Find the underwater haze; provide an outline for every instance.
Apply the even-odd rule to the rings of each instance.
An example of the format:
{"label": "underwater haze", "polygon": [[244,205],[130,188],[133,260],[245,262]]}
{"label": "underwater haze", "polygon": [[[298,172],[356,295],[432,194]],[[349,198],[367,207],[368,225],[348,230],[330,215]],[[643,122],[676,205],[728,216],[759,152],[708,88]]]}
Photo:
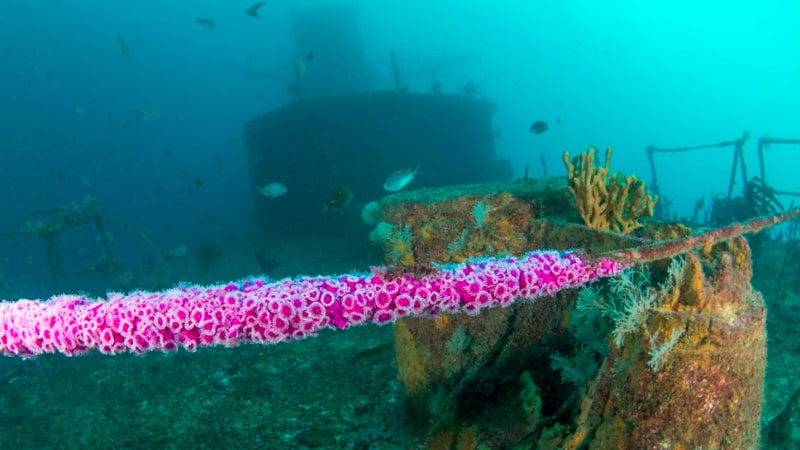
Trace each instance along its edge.
{"label": "underwater haze", "polygon": [[[309,155],[291,171],[330,175],[330,196],[306,203],[314,195],[280,178],[261,180],[253,172],[261,161],[247,141],[248,126],[266,115],[311,99],[380,91],[463,97],[491,105],[491,152],[508,167],[505,179],[566,177],[563,154],[613,147],[612,169],[653,183],[647,147],[667,149],[740,141],[749,178],[759,175],[758,138],[800,139],[800,2],[791,0],[730,1],[694,0],[651,1],[617,0],[403,0],[312,1],[308,0],[227,1],[83,0],[52,2],[5,0],[0,4],[0,169],[0,299],[43,298],[68,291],[100,296],[111,290],[164,289],[181,282],[215,283],[262,273],[275,277],[362,270],[385,261],[360,222],[362,206],[374,199],[351,189],[359,180],[338,181],[342,174]],[[692,218],[700,198],[708,208],[714,195],[744,190],[731,147],[713,148],[656,155],[659,194],[671,218]],[[362,334],[329,343],[325,355],[357,354],[333,369],[311,358],[315,348],[264,350],[319,375],[305,385],[332,383],[322,375],[347,376],[348,363],[365,367],[351,384],[381,390],[380,402],[394,405],[400,396],[391,362],[391,334]],[[351,218],[361,226],[341,238],[295,241],[263,231],[263,221],[281,212],[282,205],[349,226]],[[258,368],[271,380],[280,380],[280,368],[233,363],[201,376],[208,367],[183,350],[174,356],[195,382],[212,379],[211,391],[230,394],[231,408],[250,399],[235,380],[248,380]],[[764,160],[769,186],[780,192],[799,193],[800,145],[770,146]],[[91,389],[93,375],[104,380],[109,396],[114,394],[115,363],[96,355],[70,359],[57,386]],[[451,175],[414,163],[401,169],[397,191],[435,185]],[[0,382],[8,384],[34,370],[41,381],[61,372],[62,359],[45,359],[40,369],[0,360]],[[133,448],[143,427],[131,424],[133,438],[83,440],[65,436],[65,447],[42,440],[43,448]],[[121,362],[142,361],[140,372],[124,372],[126,379],[154,378],[153,386],[167,386],[172,380],[159,354]],[[241,443],[241,448],[347,448],[337,440],[300,442],[288,432],[275,447],[260,439]],[[27,415],[12,411],[16,397],[0,398],[0,422],[26,423]],[[325,134],[327,119],[292,121],[293,130]],[[444,138],[440,155],[452,155],[453,172],[467,164]],[[324,29],[326,11],[346,11],[337,28]],[[51,234],[37,227],[55,217],[60,228]],[[371,343],[363,355],[349,339]],[[156,446],[170,442],[149,437],[141,442]],[[213,429],[216,437],[230,432],[227,424]],[[145,411],[148,401],[127,399]],[[69,224],[69,214],[81,215],[82,222]],[[784,207],[796,197],[778,195]],[[213,349],[206,355],[222,355],[230,349]],[[375,177],[367,170],[350,177]],[[264,397],[279,395],[264,386]],[[43,388],[41,399],[56,394]],[[385,150],[376,140],[375,155]]]}
{"label": "underwater haze", "polygon": [[[77,2],[50,4],[10,1],[0,6],[0,90],[0,161],[5,169],[0,190],[7,203],[0,221],[0,230],[18,230],[32,211],[58,208],[93,195],[107,214],[136,225],[161,248],[169,249],[249,226],[254,191],[248,178],[242,131],[245,122],[293,100],[287,88],[291,75],[264,80],[245,76],[248,64],[264,68],[289,65],[296,59],[290,12],[326,3],[272,0],[262,7],[259,20],[244,14],[248,2]],[[361,1],[341,3],[354,6],[364,52],[375,73],[374,89],[394,87],[387,56],[398,54],[401,77],[410,91],[430,92],[431,71],[422,66],[443,62],[436,73],[443,92],[458,92],[468,84],[495,105],[496,153],[511,160],[517,178],[529,164],[531,176],[543,176],[540,160],[543,156],[551,175],[562,174],[561,154],[566,150],[576,154],[590,146],[615,148],[614,168],[648,178],[646,146],[675,147],[715,143],[752,133],[745,152],[751,173],[755,167],[755,137],[800,136],[796,110],[800,97],[800,53],[799,6],[794,2],[776,0],[755,2],[676,1],[664,2],[605,1],[481,2],[450,1],[422,2]],[[674,211],[688,216],[699,192],[726,192],[731,156],[713,149],[697,153],[659,158],[662,194],[674,199]],[[42,295],[36,275],[43,262],[29,242],[4,241],[0,271],[16,279],[20,292]],[[797,153],[780,149],[770,154],[770,182],[779,189],[792,190]],[[533,135],[527,130],[536,119],[550,123],[548,133]],[[161,116],[153,120],[137,119],[137,112],[156,107]],[[214,19],[213,31],[196,22],[197,17]],[[121,55],[118,33],[128,48],[128,56]]]}

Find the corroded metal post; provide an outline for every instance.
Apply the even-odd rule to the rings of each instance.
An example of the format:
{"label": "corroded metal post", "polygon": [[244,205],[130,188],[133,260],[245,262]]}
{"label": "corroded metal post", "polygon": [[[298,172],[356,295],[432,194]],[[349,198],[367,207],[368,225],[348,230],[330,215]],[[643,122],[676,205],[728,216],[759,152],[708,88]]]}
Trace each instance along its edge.
{"label": "corroded metal post", "polygon": [[[429,448],[465,448],[485,445],[490,448],[539,448],[549,444],[559,448],[721,448],[755,448],[758,444],[766,349],[765,307],[760,295],[751,288],[750,250],[738,227],[695,236],[688,227],[647,222],[633,237],[586,228],[570,206],[564,179],[522,180],[509,183],[418,191],[385,198],[381,203],[382,220],[403,232],[403,238],[387,238],[384,243],[389,263],[402,263],[423,271],[433,262],[455,262],[467,257],[488,254],[517,254],[534,249],[583,249],[591,253],[619,254],[628,261],[650,261],[650,288],[658,300],[649,304],[620,345],[614,344],[610,330],[596,342],[582,342],[573,321],[577,291],[566,291],[548,299],[487,311],[478,316],[445,315],[432,319],[401,319],[395,324],[398,376],[404,388],[408,415],[424,430]],[[574,356],[581,346],[602,344],[608,351],[598,353],[596,370],[587,372],[585,381],[575,384],[562,381],[563,374],[552,368],[552,355]],[[706,244],[703,248],[688,254],[673,286],[666,287],[667,261],[653,261],[654,253],[670,256]],[[648,243],[662,245],[651,253]],[[757,222],[753,230],[770,224]]]}

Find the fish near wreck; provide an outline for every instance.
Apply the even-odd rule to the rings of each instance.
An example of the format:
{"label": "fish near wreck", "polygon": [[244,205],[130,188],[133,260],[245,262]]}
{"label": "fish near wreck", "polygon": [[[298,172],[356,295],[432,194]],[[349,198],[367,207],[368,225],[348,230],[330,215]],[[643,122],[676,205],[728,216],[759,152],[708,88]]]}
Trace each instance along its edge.
{"label": "fish near wreck", "polygon": [[155,120],[161,116],[161,110],[157,107],[147,107],[135,112],[137,119],[144,120]]}
{"label": "fish near wreck", "polygon": [[531,133],[536,134],[541,134],[545,132],[549,129],[547,122],[539,120],[540,121],[535,121],[531,126],[529,130]]}
{"label": "fish near wreck", "polygon": [[260,16],[258,10],[267,2],[263,1],[252,5],[252,6],[246,9],[246,14],[254,18],[258,19],[262,16]]}
{"label": "fish near wreck", "polygon": [[196,22],[200,25],[210,30],[214,30],[216,28],[216,24],[214,20],[205,18],[198,18],[200,17],[196,18]]}
{"label": "fish near wreck", "polygon": [[347,186],[342,186],[341,188],[337,189],[323,205],[323,214],[329,210],[335,212],[340,212],[350,205],[354,197],[352,190]]}
{"label": "fish near wreck", "polygon": [[402,189],[412,181],[414,180],[417,175],[419,170],[419,165],[414,169],[402,169],[392,172],[387,178],[383,186],[386,191],[392,192],[396,192]]}
{"label": "fish near wreck", "polygon": [[269,198],[276,198],[286,194],[288,190],[285,185],[279,182],[273,182],[256,188],[259,193]]}
{"label": "fish near wreck", "polygon": [[127,44],[125,40],[121,37],[120,33],[117,33],[116,41],[119,47],[121,54],[123,58],[127,58],[129,53],[129,49]]}

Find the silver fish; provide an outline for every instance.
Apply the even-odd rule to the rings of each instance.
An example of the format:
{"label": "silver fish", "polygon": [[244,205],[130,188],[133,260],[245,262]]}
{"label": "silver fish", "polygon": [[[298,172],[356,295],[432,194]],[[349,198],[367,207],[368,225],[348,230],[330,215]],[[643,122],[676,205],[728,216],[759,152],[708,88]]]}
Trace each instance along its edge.
{"label": "silver fish", "polygon": [[156,106],[144,108],[135,113],[137,118],[143,120],[155,120],[161,116],[161,110]]}
{"label": "silver fish", "polygon": [[388,176],[383,186],[386,191],[393,192],[399,191],[415,179],[419,169],[419,165],[414,169],[401,169],[395,171]]}
{"label": "silver fish", "polygon": [[267,197],[272,198],[280,197],[288,192],[288,189],[282,183],[278,182],[274,182],[263,186],[257,187],[258,192]]}

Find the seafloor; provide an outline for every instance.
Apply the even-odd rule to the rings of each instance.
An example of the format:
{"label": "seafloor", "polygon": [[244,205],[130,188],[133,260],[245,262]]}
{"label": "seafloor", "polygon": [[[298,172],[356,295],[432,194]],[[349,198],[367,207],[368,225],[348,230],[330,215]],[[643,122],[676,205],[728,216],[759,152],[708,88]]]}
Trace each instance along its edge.
{"label": "seafloor", "polygon": [[[425,436],[419,436],[404,417],[401,388],[397,380],[391,327],[364,326],[341,332],[326,331],[316,338],[270,346],[203,349],[190,353],[103,356],[95,353],[78,357],[48,356],[27,360],[0,358],[0,449],[172,448],[373,449],[418,448]],[[780,295],[776,294],[777,280],[784,259],[785,244],[765,242],[756,253],[754,286],[761,290],[769,307],[769,361],[763,422],[777,414],[799,384],[796,376],[799,348],[800,298],[798,294],[797,267],[791,264],[784,271]],[[377,250],[368,259],[366,250],[336,239],[266,242],[275,264],[269,275],[276,277],[304,274],[342,273],[380,263],[382,256]],[[262,271],[253,256],[253,240],[242,236],[217,242],[221,252],[205,273],[199,269],[194,252],[170,260],[179,279],[199,283],[236,279]],[[800,433],[790,443],[800,446]]]}

